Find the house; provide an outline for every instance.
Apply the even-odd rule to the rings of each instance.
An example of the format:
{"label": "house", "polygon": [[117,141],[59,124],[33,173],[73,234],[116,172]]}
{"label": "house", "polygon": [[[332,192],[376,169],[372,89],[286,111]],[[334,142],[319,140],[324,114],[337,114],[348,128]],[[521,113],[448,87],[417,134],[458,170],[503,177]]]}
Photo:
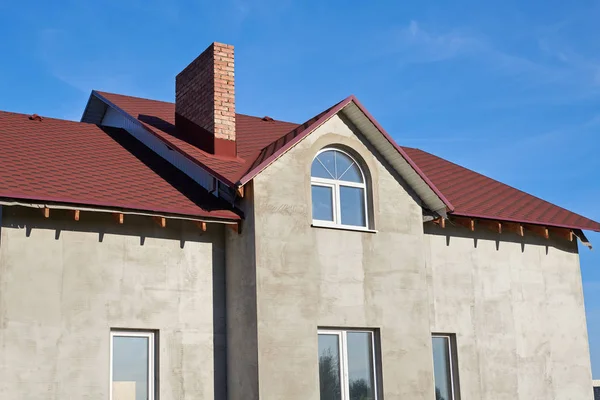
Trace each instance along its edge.
{"label": "house", "polygon": [[271,400],[592,399],[590,360],[577,243],[589,244],[583,231],[600,231],[600,224],[423,151],[399,146],[353,95],[301,124],[236,114],[233,46],[214,43],[176,77],[175,104],[92,90],[81,123],[7,112],[0,112],[0,399],[192,399]]}

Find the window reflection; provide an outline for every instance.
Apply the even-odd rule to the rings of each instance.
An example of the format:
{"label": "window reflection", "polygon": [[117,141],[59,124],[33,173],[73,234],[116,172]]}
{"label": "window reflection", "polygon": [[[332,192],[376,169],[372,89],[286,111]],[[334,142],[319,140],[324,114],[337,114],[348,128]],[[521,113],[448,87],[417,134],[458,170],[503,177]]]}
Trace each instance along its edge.
{"label": "window reflection", "polygon": [[148,400],[153,398],[151,391],[151,357],[150,353],[152,334],[143,334],[139,336],[128,334],[123,335],[115,333],[112,337],[112,377],[111,388],[113,400]]}
{"label": "window reflection", "polygon": [[366,225],[364,189],[352,187],[340,186],[341,221],[343,225],[364,226]]}
{"label": "window reflection", "polygon": [[319,367],[320,397],[321,400],[341,400],[340,369],[339,340],[338,335],[331,335],[323,334],[318,336],[319,354]]}
{"label": "window reflection", "polygon": [[329,221],[333,221],[333,198],[332,187],[322,186],[312,185],[312,196],[313,218],[318,220]]}
{"label": "window reflection", "polygon": [[349,396],[350,400],[372,400],[376,397],[374,392],[375,386],[373,380],[374,375],[372,337],[371,332],[347,332],[348,362]]}
{"label": "window reflection", "polygon": [[432,341],[434,369],[434,376],[436,400],[454,400],[452,376],[452,365],[450,349],[450,337],[446,336],[433,336]]}
{"label": "window reflection", "polygon": [[320,400],[377,400],[375,367],[374,363],[375,355],[373,331],[347,330],[320,330],[318,335],[319,357]]}

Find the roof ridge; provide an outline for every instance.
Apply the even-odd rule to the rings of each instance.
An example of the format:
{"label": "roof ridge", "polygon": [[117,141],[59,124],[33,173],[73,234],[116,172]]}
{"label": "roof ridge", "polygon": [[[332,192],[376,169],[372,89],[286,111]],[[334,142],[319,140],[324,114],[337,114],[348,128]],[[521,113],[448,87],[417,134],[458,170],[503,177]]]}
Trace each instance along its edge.
{"label": "roof ridge", "polygon": [[[43,115],[37,114],[44,119],[41,121],[35,121],[38,122],[53,121],[84,125],[87,126],[96,126],[98,125],[83,122],[54,117],[50,117]],[[30,114],[21,112],[16,112],[0,110],[0,115],[7,115],[15,117],[20,116],[25,116],[29,121],[29,117],[34,114]]]}
{"label": "roof ridge", "polygon": [[[92,92],[100,93],[98,94],[103,95],[107,95],[118,96],[133,99],[153,102],[166,104],[171,105],[175,105],[175,103],[171,101],[160,100],[152,99],[144,97],[134,96],[123,94],[111,92],[107,92],[98,90],[93,90]],[[236,112],[236,115],[252,118],[259,119],[265,118],[263,117],[247,114]],[[274,122],[290,124],[296,125],[300,125],[295,122],[286,121],[274,118],[273,120]]]}
{"label": "roof ridge", "polygon": [[173,102],[166,101],[147,98],[146,97],[134,96],[123,94],[111,92],[108,92],[95,89],[91,91],[94,92],[98,93],[102,95],[109,95],[118,96],[122,97],[135,99],[139,100],[150,101],[159,103],[174,104]]}
{"label": "roof ridge", "polygon": [[[296,126],[292,129],[276,139],[272,141],[265,146],[258,152],[258,156],[254,162],[252,162],[242,177],[237,183],[243,185],[247,182],[243,182],[244,178],[246,178],[256,170],[265,168],[266,164],[270,163],[277,153],[283,149],[287,143],[291,141],[301,133],[307,130],[311,126],[325,116],[332,110],[344,102],[352,100],[353,96],[348,96],[340,101],[314,116],[310,118],[303,123]],[[277,142],[284,140],[284,144],[278,147]],[[267,155],[268,151],[272,154]],[[287,139],[289,135],[291,138]]]}
{"label": "roof ridge", "polygon": [[[299,123],[293,122],[288,121],[280,120],[273,118],[273,120],[269,122],[275,122],[288,124],[293,125],[300,125]],[[264,117],[265,116],[261,117],[247,114],[241,113],[237,113],[236,111],[236,115],[242,116],[250,118],[258,119],[262,120]]]}
{"label": "roof ridge", "polygon": [[[336,103],[330,107],[312,117],[300,124],[296,124],[295,127],[278,138],[274,140],[262,148],[259,153],[261,153],[271,146],[272,146],[277,142],[282,139],[291,134],[295,131],[299,129],[305,129],[309,127],[313,122],[315,122],[327,113],[332,109],[349,98],[350,96]],[[282,120],[278,122],[283,122]]]}

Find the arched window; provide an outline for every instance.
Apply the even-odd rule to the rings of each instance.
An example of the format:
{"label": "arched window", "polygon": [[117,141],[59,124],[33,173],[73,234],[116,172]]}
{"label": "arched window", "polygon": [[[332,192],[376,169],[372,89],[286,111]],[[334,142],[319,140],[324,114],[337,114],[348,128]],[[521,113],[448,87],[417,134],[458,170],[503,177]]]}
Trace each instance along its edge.
{"label": "arched window", "polygon": [[348,153],[338,149],[327,148],[319,152],[313,161],[311,169],[312,216],[315,223],[319,225],[333,226],[368,227],[367,198],[367,188],[365,176],[358,164]]}

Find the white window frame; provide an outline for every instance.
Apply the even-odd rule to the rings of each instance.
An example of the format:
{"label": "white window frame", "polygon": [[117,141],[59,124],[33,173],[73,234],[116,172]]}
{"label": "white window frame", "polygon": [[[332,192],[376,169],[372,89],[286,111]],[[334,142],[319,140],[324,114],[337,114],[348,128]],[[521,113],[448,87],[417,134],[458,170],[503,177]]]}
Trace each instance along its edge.
{"label": "white window frame", "polygon": [[[311,195],[312,193],[312,186],[332,187],[332,201],[333,221],[323,220],[312,218],[314,226],[349,229],[352,230],[363,230],[370,231],[369,226],[369,209],[366,178],[361,166],[352,155],[343,150],[332,147],[327,147],[320,150],[315,156],[311,164],[315,162],[320,154],[329,151],[336,151],[345,155],[351,159],[360,171],[362,183],[351,182],[342,180],[316,177],[311,176]],[[349,225],[345,225],[341,223],[341,199],[340,186],[358,188],[363,189],[364,203],[365,226]]]}
{"label": "white window frame", "polygon": [[[455,371],[459,370],[458,369],[458,365],[456,363],[454,352],[454,340],[455,336],[450,334],[438,334],[434,333],[431,338],[443,338],[447,339],[447,343],[446,350],[448,355],[448,359],[449,365],[447,366],[450,372],[451,398],[446,400],[460,400],[460,397],[457,385],[457,379]],[[435,373],[434,375],[434,397],[435,395]],[[433,356],[433,348],[432,350],[432,358]]]}
{"label": "white window frame", "polygon": [[318,329],[318,335],[325,335],[338,336],[338,343],[340,362],[340,372],[341,400],[349,400],[350,392],[349,394],[350,386],[348,373],[347,340],[347,332],[369,333],[371,336],[373,375],[374,394],[375,394],[374,400],[378,400],[378,372],[376,360],[376,352],[375,331],[366,329],[350,329],[346,330],[328,329]]}
{"label": "white window frame", "polygon": [[156,369],[155,360],[155,336],[154,332],[148,331],[120,330],[116,329],[110,331],[110,384],[109,399],[113,400],[113,343],[114,337],[125,337],[148,338],[148,400],[154,400],[156,396],[155,389],[155,373]]}

